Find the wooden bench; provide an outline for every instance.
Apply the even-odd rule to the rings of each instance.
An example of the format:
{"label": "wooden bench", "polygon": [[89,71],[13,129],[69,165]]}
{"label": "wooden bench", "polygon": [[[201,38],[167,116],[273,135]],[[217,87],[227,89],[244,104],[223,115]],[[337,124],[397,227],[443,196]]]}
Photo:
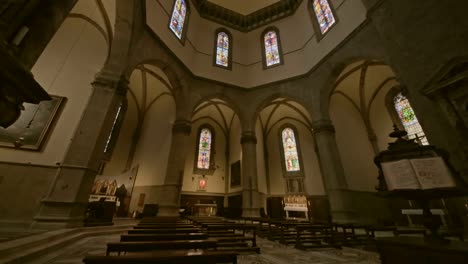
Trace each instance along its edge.
{"label": "wooden bench", "polygon": [[[121,235],[121,242],[132,241],[159,241],[182,240],[194,240],[205,239],[209,238],[207,233],[203,233],[171,234],[161,234],[141,233],[130,233],[126,235]],[[146,231],[144,230],[129,230],[129,232]]]}
{"label": "wooden bench", "polygon": [[[335,241],[340,241],[342,244],[349,245],[366,244],[370,241],[369,236],[365,231],[367,226],[363,225],[355,224],[350,223],[348,224],[335,224],[335,228],[334,237]],[[356,233],[356,229],[360,229],[364,230],[364,234],[360,234]]]}
{"label": "wooden bench", "polygon": [[138,252],[158,250],[188,249],[216,249],[217,243],[219,241],[212,239],[206,239],[204,240],[182,240],[160,241],[148,241],[126,242],[113,242],[107,244],[107,248],[106,255],[108,256],[115,251],[119,256],[121,252]]}
{"label": "wooden bench", "polygon": [[[252,251],[260,253],[260,249],[256,243],[256,230],[257,226],[249,224],[226,224],[222,225],[206,225],[205,230],[210,237],[218,240],[218,249],[225,248],[229,250],[244,251]],[[235,233],[236,229],[242,231],[243,234]],[[246,236],[247,231],[251,231],[252,235]],[[251,247],[246,243],[251,240]],[[218,233],[220,232],[226,232],[224,233]]]}
{"label": "wooden bench", "polygon": [[143,229],[147,230],[151,229],[155,233],[193,233],[200,232],[203,230],[200,228],[169,228],[153,227],[149,227],[133,226],[134,230],[139,230]]}
{"label": "wooden bench", "polygon": [[370,239],[374,239],[375,237],[375,232],[390,232],[394,233],[397,229],[397,227],[395,226],[377,226],[373,225],[375,226],[368,226],[365,228],[367,234]]}
{"label": "wooden bench", "polygon": [[341,248],[340,244],[335,240],[333,226],[331,225],[306,224],[305,224],[296,226],[297,234],[295,247],[299,249],[316,248],[330,247]]}
{"label": "wooden bench", "polygon": [[87,256],[83,259],[83,263],[88,264],[152,264],[156,263],[161,264],[185,264],[202,263],[206,264],[229,263],[237,264],[237,252],[227,251],[207,251],[203,250],[199,251],[187,250],[182,251],[159,251],[136,253],[132,253],[131,255],[121,256]]}

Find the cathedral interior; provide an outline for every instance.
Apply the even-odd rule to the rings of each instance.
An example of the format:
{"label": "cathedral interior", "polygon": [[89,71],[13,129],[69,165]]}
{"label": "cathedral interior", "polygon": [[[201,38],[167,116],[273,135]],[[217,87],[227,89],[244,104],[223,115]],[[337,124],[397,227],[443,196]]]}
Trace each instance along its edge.
{"label": "cathedral interior", "polygon": [[[453,246],[468,237],[468,39],[467,2],[462,0],[437,1],[373,0],[81,0],[1,0],[0,6],[0,171],[0,262],[8,263],[80,263],[87,253],[104,254],[106,245],[145,216],[164,218],[182,217],[193,224],[207,217],[258,224],[260,255],[239,255],[239,263],[292,263],[275,252],[280,248],[298,263],[395,263],[385,259],[382,245],[377,249],[345,247],[321,253],[302,251],[262,237],[262,224],[287,226],[293,222],[306,222],[311,225],[335,225],[343,230],[350,225],[369,234],[369,225],[393,236],[396,230],[416,231],[398,243],[416,243],[412,238],[422,238],[422,255],[433,249],[458,264],[457,257],[468,258],[466,243],[452,251],[447,244],[430,244],[424,234],[438,229],[438,238],[451,240]],[[402,142],[418,151],[406,156],[391,147]],[[400,182],[394,178],[415,174],[416,183]],[[427,158],[425,168],[417,167],[417,158]],[[420,177],[437,175],[425,186]],[[425,218],[438,221],[437,227],[431,226]],[[70,237],[63,245],[56,241]]]}

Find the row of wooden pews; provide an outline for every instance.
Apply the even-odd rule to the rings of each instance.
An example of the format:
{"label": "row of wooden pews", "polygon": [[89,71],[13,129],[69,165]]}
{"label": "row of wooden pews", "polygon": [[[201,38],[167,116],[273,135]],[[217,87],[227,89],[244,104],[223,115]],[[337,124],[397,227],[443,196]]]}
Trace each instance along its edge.
{"label": "row of wooden pews", "polygon": [[256,232],[257,226],[252,224],[240,223],[238,222],[217,217],[189,217],[190,220],[202,227],[203,230],[206,231],[209,237],[218,241],[218,250],[234,250],[238,252],[253,252],[260,253],[260,249],[256,243]]}
{"label": "row of wooden pews", "polygon": [[257,236],[288,245],[292,244],[299,249],[317,248],[328,247],[341,248],[342,246],[375,245],[375,232],[386,232],[388,234],[396,236],[411,234],[425,235],[425,230],[420,228],[398,228],[394,226],[382,226],[354,224],[322,223],[319,224],[306,221],[260,218],[252,217],[245,217],[240,221],[257,226]]}
{"label": "row of wooden pews", "polygon": [[390,230],[394,230],[389,228],[380,228],[355,224],[343,224],[329,223],[317,224],[306,221],[286,220],[259,218],[242,218],[243,222],[257,225],[258,236],[287,245],[292,244],[299,249],[318,248],[327,247],[340,248],[344,246],[365,245],[372,242],[374,237],[375,231]]}
{"label": "row of wooden pews", "polygon": [[126,234],[121,235],[120,242],[107,243],[106,256],[88,256],[83,259],[84,263],[91,264],[114,263],[182,263],[236,263],[238,253],[251,251],[259,253],[259,249],[256,245],[256,226],[238,223],[220,218],[196,218],[184,219],[177,217],[154,217],[143,219]]}

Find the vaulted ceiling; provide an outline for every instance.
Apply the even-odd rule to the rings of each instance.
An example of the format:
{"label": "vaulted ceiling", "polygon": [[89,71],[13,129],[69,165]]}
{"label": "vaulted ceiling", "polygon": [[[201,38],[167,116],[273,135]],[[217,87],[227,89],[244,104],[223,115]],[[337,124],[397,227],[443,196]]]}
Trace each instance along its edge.
{"label": "vaulted ceiling", "polygon": [[192,0],[193,4],[198,11],[201,17],[216,22],[243,32],[247,32],[267,24],[273,21],[292,15],[297,9],[303,0]]}
{"label": "vaulted ceiling", "polygon": [[241,14],[243,15],[247,15],[254,12],[280,1],[281,0],[234,0],[236,1],[228,0],[208,0],[208,1],[225,8]]}

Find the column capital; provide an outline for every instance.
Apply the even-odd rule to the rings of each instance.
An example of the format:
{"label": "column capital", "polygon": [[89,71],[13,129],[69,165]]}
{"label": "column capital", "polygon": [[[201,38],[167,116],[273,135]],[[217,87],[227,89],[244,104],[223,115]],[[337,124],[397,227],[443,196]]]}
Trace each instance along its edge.
{"label": "column capital", "polygon": [[320,120],[315,121],[312,123],[312,127],[314,134],[316,134],[324,132],[335,133],[335,129],[330,119],[322,119]]}
{"label": "column capital", "polygon": [[94,88],[100,88],[115,89],[119,94],[124,95],[125,95],[128,88],[129,81],[122,75],[117,75],[111,72],[105,71],[100,71],[96,76],[92,84]]}
{"label": "column capital", "polygon": [[257,139],[254,131],[246,131],[242,133],[241,138],[241,144],[248,143],[258,144],[257,143]]}
{"label": "column capital", "polygon": [[181,133],[182,134],[189,135],[191,132],[191,121],[185,120],[176,120],[173,125],[172,129],[172,133],[175,134]]}

